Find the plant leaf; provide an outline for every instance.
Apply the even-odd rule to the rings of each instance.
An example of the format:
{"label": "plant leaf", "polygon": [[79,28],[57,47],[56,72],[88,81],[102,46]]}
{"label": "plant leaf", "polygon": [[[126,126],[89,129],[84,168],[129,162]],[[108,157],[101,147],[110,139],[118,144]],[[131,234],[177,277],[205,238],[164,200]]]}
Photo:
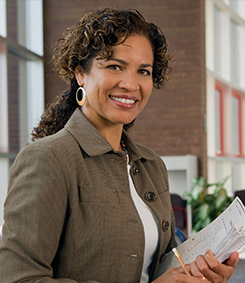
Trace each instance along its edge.
{"label": "plant leaf", "polygon": [[201,186],[197,184],[198,185],[193,186],[191,192],[193,200],[198,200],[200,194],[203,193],[203,187],[201,187]]}
{"label": "plant leaf", "polygon": [[203,203],[200,207],[200,219],[202,220],[206,220],[208,218],[209,214],[209,205],[207,203]]}
{"label": "plant leaf", "polygon": [[223,204],[227,199],[227,194],[225,189],[223,188],[222,187],[219,191],[219,193],[216,199],[215,200],[215,206],[217,210],[220,209]]}

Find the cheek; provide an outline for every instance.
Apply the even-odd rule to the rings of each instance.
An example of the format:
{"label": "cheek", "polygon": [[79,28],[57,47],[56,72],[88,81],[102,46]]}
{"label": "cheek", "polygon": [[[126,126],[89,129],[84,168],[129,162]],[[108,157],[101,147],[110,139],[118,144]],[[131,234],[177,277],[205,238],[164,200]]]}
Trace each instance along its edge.
{"label": "cheek", "polygon": [[151,95],[153,88],[153,84],[152,83],[147,86],[146,87],[144,90],[145,95],[144,95],[147,100],[148,100]]}
{"label": "cheek", "polygon": [[95,88],[96,90],[98,95],[101,96],[105,97],[106,95],[116,84],[113,79],[113,77],[110,78],[106,77],[99,77],[94,81],[96,81],[94,89]]}
{"label": "cheek", "polygon": [[148,89],[146,90],[148,91],[145,91],[142,102],[141,107],[143,110],[145,108],[146,104],[147,104],[149,99],[151,95],[151,88],[150,88]]}
{"label": "cheek", "polygon": [[87,94],[87,96],[89,101],[93,101],[93,104],[96,100],[97,101],[100,99],[101,95],[100,96],[101,90],[100,83],[96,83],[96,80],[94,80],[94,83],[87,85],[87,90],[86,88]]}

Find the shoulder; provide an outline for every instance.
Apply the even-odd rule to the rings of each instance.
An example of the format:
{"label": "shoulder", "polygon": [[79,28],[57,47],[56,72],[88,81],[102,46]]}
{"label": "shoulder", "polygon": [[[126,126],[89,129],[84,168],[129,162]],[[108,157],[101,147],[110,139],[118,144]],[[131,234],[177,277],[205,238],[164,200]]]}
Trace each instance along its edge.
{"label": "shoulder", "polygon": [[41,139],[37,140],[30,144],[32,146],[43,146],[51,148],[58,146],[61,146],[70,142],[74,139],[70,133],[64,128],[62,129],[56,133],[45,137]]}
{"label": "shoulder", "polygon": [[35,141],[25,146],[20,152],[20,153],[25,152],[36,151],[37,153],[40,152],[47,152],[55,154],[56,156],[63,153],[65,148],[66,150],[70,148],[75,149],[74,144],[75,146],[76,142],[72,136],[66,129],[63,129],[58,132],[54,134]]}
{"label": "shoulder", "polygon": [[61,168],[66,167],[67,160],[74,158],[78,155],[79,147],[73,137],[64,129],[55,134],[48,136],[24,146],[18,154],[13,165],[17,165],[26,167],[35,166],[39,168],[49,167],[52,166],[56,170],[63,169]]}
{"label": "shoulder", "polygon": [[[75,181],[77,172],[76,168],[78,156],[81,156],[78,145],[71,135],[64,129],[53,135],[43,138],[25,146],[19,153],[16,158],[11,169],[10,178],[11,182],[9,187],[13,186],[16,180],[22,184],[27,180],[32,184],[37,184],[42,187],[41,183],[46,182],[47,189],[52,187],[57,188],[58,186],[63,187],[61,186],[67,187],[68,182],[71,178],[71,182]],[[57,186],[53,186],[53,184],[57,184]]]}

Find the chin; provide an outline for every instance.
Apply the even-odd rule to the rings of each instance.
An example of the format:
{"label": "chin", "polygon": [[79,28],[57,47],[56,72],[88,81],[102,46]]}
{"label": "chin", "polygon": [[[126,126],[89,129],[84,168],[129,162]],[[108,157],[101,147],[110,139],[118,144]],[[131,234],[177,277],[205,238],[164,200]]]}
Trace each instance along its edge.
{"label": "chin", "polygon": [[125,125],[129,124],[134,122],[135,119],[131,120],[127,120],[129,119],[122,121],[121,120],[120,124]]}
{"label": "chin", "polygon": [[131,117],[133,116],[129,117],[121,117],[121,118],[118,122],[122,124],[129,124],[133,122],[136,118],[135,116]]}

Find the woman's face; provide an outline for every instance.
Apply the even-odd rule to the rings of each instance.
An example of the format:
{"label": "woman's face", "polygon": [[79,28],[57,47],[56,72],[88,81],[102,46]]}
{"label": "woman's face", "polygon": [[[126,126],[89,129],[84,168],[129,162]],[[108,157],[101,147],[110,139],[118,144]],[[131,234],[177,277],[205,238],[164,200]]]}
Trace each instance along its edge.
{"label": "woman's face", "polygon": [[83,73],[77,68],[76,77],[79,85],[84,87],[87,94],[87,99],[85,103],[81,108],[86,117],[98,128],[105,126],[119,125],[128,124],[134,120],[144,108],[152,91],[153,83],[152,77],[153,65],[153,53],[151,45],[148,39],[142,36],[136,35],[130,37],[123,43],[112,48],[113,54],[109,59],[99,60],[93,59],[92,65],[88,73]]}

